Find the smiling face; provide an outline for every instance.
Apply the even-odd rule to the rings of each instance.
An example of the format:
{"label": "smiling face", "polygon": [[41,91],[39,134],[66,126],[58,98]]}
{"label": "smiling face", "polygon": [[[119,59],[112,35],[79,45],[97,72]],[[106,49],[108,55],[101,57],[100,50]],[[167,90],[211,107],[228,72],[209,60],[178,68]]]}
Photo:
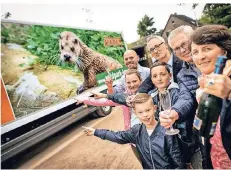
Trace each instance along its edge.
{"label": "smiling face", "polygon": [[171,73],[170,73],[167,71],[166,66],[161,65],[159,66],[153,67],[151,70],[151,79],[153,83],[158,89],[162,89],[166,88],[169,84],[171,79]]}
{"label": "smiling face", "polygon": [[215,64],[218,56],[223,55],[224,53],[224,52],[220,47],[215,44],[210,44],[198,45],[194,43],[192,43],[191,48],[192,55],[194,63],[195,63],[197,68],[201,71],[202,74],[211,74],[215,69]]}
{"label": "smiling face", "polygon": [[156,60],[163,61],[166,59],[168,51],[168,48],[165,43],[164,43],[160,40],[158,38],[154,38],[150,40],[147,44],[147,48],[151,54]]}
{"label": "smiling face", "polygon": [[125,52],[124,55],[124,62],[127,68],[130,69],[137,69],[137,65],[138,65],[139,58],[136,53],[136,52],[132,50],[129,50]]}
{"label": "smiling face", "polygon": [[152,98],[151,98],[145,102],[140,103],[136,103],[134,107],[134,109],[135,113],[142,123],[148,128],[153,128],[153,125],[155,125],[156,119],[155,121],[154,115],[156,111],[156,107],[153,103]]}
{"label": "smiling face", "polygon": [[137,75],[135,74],[129,74],[131,75],[127,75],[125,76],[126,86],[128,89],[129,90],[134,94],[136,93],[141,83],[141,81]]}
{"label": "smiling face", "polygon": [[191,62],[192,60],[191,54],[190,52],[190,48],[191,42],[190,37],[185,34],[185,33],[182,32],[175,35],[175,36],[171,38],[170,45],[171,43],[171,48],[172,48],[176,56],[182,60],[187,62]]}

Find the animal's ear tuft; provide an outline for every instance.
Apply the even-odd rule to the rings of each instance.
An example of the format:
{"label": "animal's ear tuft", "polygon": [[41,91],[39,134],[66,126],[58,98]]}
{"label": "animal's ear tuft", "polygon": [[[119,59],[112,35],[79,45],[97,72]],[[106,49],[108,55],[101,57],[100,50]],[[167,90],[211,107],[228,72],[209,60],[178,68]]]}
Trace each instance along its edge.
{"label": "animal's ear tuft", "polygon": [[74,40],[74,44],[77,44],[78,42],[79,41],[75,38]]}

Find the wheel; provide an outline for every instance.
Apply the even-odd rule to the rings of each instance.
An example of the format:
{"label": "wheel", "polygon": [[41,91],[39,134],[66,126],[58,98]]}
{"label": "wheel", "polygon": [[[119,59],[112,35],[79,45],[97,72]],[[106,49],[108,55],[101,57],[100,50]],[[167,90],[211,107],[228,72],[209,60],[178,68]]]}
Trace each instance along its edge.
{"label": "wheel", "polygon": [[95,111],[91,113],[90,112],[90,116],[94,118],[98,118],[102,116],[99,116],[97,112]]}
{"label": "wheel", "polygon": [[112,110],[112,107],[110,106],[101,106],[96,108],[98,109],[94,112],[92,114],[93,117],[104,117],[110,114]]}

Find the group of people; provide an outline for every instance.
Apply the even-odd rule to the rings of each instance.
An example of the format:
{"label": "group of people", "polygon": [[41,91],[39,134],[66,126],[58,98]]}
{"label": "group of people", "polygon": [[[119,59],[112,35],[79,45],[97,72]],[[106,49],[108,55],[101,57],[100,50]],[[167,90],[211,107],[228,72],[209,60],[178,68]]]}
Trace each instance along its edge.
{"label": "group of people", "polygon": [[[177,169],[181,168],[200,169],[206,168],[225,169],[231,169],[231,81],[231,33],[225,26],[219,25],[208,25],[200,27],[194,30],[189,26],[183,25],[170,32],[167,44],[161,36],[152,35],[147,40],[147,48],[153,58],[153,65],[149,68],[143,67],[138,64],[139,57],[134,50],[127,50],[124,54],[124,63],[128,69],[121,78],[119,83],[113,87],[113,82],[111,78],[106,79],[106,84],[109,90],[107,94],[99,93],[94,93],[94,98],[78,99],[78,103],[83,102],[86,104],[98,106],[113,106],[120,105],[123,107],[123,111],[125,130],[116,132],[104,129],[94,129],[90,127],[84,127],[84,132],[88,135],[92,135],[121,144],[125,144],[130,143],[131,147],[137,158],[141,163],[144,169]],[[214,136],[210,138],[201,137],[199,131],[193,127],[194,118],[198,107],[198,103],[203,93],[211,94],[223,99],[222,108],[215,131]],[[226,64],[222,74],[214,74],[216,60],[220,56],[227,56]],[[170,95],[171,109],[165,110],[161,100],[161,96],[167,93]],[[165,132],[170,129],[179,129],[179,133],[174,135],[169,135]]]}

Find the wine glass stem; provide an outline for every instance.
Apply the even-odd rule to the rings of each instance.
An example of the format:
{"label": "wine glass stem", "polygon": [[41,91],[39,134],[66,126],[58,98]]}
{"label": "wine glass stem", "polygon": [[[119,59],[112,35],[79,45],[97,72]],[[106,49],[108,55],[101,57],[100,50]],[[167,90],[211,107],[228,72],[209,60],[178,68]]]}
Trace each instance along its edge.
{"label": "wine glass stem", "polygon": [[173,127],[171,126],[169,129],[170,131],[174,131]]}

